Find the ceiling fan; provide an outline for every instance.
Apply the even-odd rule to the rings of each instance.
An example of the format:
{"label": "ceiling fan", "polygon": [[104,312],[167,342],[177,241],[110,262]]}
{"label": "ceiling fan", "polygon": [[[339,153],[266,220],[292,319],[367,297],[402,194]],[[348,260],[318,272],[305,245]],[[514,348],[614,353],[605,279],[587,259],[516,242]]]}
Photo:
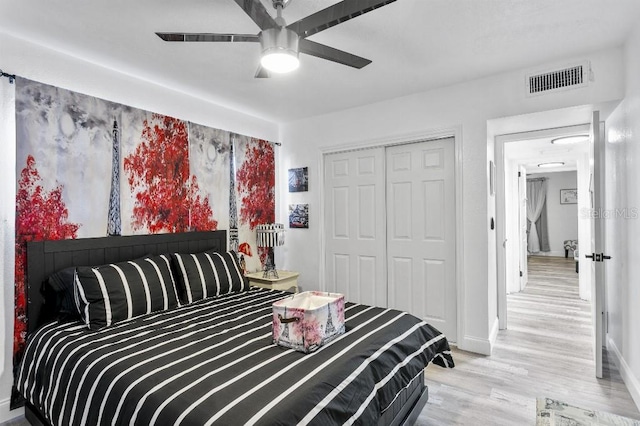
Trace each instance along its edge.
{"label": "ceiling fan", "polygon": [[167,42],[260,42],[262,52],[261,63],[255,75],[256,79],[270,77],[270,72],[282,73],[295,70],[299,64],[298,54],[302,53],[359,69],[371,63],[370,60],[306,39],[307,37],[388,4],[397,0],[344,0],[288,25],[282,16],[282,11],[292,0],[271,0],[278,16],[274,19],[259,0],[234,0],[258,26],[262,30],[257,34],[186,33],[173,33],[156,32],[158,36]]}

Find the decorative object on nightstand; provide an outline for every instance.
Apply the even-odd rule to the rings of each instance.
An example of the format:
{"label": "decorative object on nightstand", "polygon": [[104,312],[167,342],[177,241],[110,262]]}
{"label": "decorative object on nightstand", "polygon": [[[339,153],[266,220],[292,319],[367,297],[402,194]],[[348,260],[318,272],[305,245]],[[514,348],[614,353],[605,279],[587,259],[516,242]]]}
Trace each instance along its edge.
{"label": "decorative object on nightstand", "polygon": [[273,278],[278,279],[278,273],[275,266],[274,253],[273,247],[284,245],[284,224],[273,223],[271,224],[261,224],[256,227],[257,233],[257,243],[258,247],[267,247],[269,250],[263,274],[263,278]]}
{"label": "decorative object on nightstand", "polygon": [[249,244],[245,242],[244,242],[239,245],[238,254],[240,259],[239,260],[241,271],[243,275],[246,274],[247,270],[246,265],[245,255],[251,257],[252,253],[251,248]]}

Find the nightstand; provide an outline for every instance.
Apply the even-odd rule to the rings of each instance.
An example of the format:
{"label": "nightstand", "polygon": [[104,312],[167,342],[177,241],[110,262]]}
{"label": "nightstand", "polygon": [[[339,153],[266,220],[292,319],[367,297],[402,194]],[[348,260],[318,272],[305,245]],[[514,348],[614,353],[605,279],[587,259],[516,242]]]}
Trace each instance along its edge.
{"label": "nightstand", "polygon": [[298,293],[298,286],[297,281],[299,274],[298,272],[279,270],[277,271],[279,278],[263,278],[263,271],[251,273],[245,275],[248,279],[250,285],[269,289],[289,291],[289,292]]}

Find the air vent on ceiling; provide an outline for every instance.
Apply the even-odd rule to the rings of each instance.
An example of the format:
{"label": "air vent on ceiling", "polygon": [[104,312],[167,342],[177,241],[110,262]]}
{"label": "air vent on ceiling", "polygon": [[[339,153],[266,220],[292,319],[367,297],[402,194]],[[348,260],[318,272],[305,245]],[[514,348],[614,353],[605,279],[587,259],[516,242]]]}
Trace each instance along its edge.
{"label": "air vent on ceiling", "polygon": [[536,95],[550,92],[551,91],[557,91],[587,86],[589,78],[589,62],[576,64],[560,69],[559,69],[527,75],[527,79],[528,95]]}

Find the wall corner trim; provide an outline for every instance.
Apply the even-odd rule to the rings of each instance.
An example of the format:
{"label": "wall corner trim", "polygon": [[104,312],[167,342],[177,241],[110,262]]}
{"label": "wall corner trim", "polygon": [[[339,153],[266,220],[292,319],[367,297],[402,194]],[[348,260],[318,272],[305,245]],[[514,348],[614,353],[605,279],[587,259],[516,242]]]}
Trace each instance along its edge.
{"label": "wall corner trim", "polygon": [[637,408],[640,410],[640,380],[636,377],[634,375],[631,369],[617,347],[613,339],[609,337],[607,340],[607,349],[614,354],[614,361],[618,368],[622,378]]}
{"label": "wall corner trim", "polygon": [[466,335],[457,342],[457,347],[462,350],[477,353],[483,355],[490,356],[499,331],[499,321],[497,317],[495,317],[492,324],[488,338],[484,338]]}
{"label": "wall corner trim", "polygon": [[457,346],[461,350],[462,350],[479,354],[489,356],[491,355],[492,345],[489,338],[481,338],[473,336],[466,335],[462,338],[458,339]]}
{"label": "wall corner trim", "polygon": [[499,318],[495,317],[492,324],[489,336],[490,352],[491,353],[496,341],[499,330]]}

